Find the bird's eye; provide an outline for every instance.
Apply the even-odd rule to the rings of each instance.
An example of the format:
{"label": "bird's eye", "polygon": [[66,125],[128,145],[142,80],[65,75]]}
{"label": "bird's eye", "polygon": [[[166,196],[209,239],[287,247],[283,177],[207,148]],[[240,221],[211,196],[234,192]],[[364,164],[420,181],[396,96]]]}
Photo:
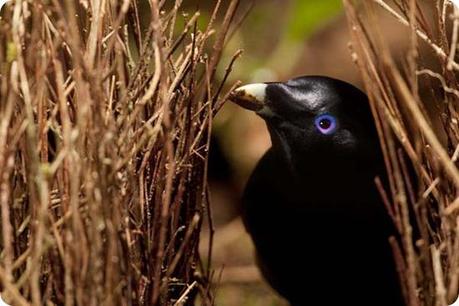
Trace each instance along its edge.
{"label": "bird's eye", "polygon": [[335,117],[332,116],[328,114],[324,114],[316,117],[315,121],[315,125],[318,130],[323,134],[329,135],[335,131],[337,126]]}

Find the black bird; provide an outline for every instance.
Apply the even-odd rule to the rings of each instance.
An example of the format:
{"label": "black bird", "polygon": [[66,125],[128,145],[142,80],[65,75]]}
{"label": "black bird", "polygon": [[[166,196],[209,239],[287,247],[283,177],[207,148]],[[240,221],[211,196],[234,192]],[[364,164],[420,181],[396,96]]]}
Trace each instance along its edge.
{"label": "black bird", "polygon": [[376,131],[366,96],[362,91],[343,81],[321,76],[304,76],[281,82],[251,84],[238,88],[232,95],[230,99],[243,107],[254,111],[265,120],[271,137],[272,146],[260,160],[249,180],[243,196],[243,221],[256,247],[258,266],[271,286],[295,306],[318,305],[342,305],[395,306],[404,305],[398,277],[388,239],[395,231],[374,184],[375,176],[384,176],[384,165]]}

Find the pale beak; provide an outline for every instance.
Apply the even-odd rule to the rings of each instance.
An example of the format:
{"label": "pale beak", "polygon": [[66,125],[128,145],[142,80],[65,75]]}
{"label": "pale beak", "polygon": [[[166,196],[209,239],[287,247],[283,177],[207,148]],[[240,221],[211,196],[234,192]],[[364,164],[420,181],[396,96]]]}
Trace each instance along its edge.
{"label": "pale beak", "polygon": [[257,112],[261,110],[265,107],[266,99],[266,90],[267,84],[261,83],[257,83],[253,84],[249,84],[238,88],[231,93],[229,99],[240,106],[249,110]]}

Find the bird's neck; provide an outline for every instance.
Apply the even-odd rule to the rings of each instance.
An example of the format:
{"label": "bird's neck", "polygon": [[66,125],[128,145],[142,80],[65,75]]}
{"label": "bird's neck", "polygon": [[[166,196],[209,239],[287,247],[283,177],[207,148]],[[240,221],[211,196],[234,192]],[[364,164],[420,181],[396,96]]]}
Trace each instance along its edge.
{"label": "bird's neck", "polygon": [[364,179],[368,179],[372,181],[375,176],[384,175],[384,169],[380,166],[383,165],[379,152],[368,152],[357,156],[340,152],[338,155],[331,152],[322,152],[303,150],[295,150],[285,141],[283,137],[272,137],[272,146],[271,150],[275,158],[285,174],[290,177],[297,177],[301,180],[308,178],[331,182],[334,180],[341,181],[346,180],[350,175]]}
{"label": "bird's neck", "polygon": [[293,145],[287,141],[288,137],[284,137],[275,129],[268,126],[270,132],[272,144],[271,151],[281,169],[277,169],[287,176],[294,179],[296,178],[301,182],[312,180],[320,182],[327,182],[331,184],[335,181],[345,185],[348,183],[353,184],[353,182],[348,182],[350,177],[357,178],[363,181],[367,181],[372,184],[375,176],[383,176],[384,172],[382,158],[379,150],[377,144],[368,145],[365,149],[358,152],[341,152],[337,153],[330,150],[323,150],[323,152],[319,152],[315,150],[316,148],[311,149]]}

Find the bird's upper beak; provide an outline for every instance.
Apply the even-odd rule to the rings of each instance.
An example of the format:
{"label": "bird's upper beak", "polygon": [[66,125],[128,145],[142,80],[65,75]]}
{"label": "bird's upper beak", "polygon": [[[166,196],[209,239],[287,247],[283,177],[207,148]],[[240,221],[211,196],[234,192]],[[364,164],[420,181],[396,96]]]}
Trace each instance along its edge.
{"label": "bird's upper beak", "polygon": [[232,101],[244,108],[257,112],[261,111],[266,105],[266,88],[268,85],[264,83],[256,83],[254,84],[250,84],[240,87],[233,91],[229,98]]}

